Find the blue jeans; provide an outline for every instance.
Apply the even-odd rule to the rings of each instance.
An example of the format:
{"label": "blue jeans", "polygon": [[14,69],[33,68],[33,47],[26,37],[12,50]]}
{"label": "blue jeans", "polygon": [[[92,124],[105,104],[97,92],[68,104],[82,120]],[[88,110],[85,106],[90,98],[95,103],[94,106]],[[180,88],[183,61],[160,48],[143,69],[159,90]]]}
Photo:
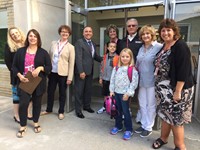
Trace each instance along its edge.
{"label": "blue jeans", "polygon": [[115,93],[116,107],[117,105],[118,115],[116,116],[115,123],[115,127],[119,128],[117,129],[122,129],[123,127],[122,120],[123,122],[122,115],[124,115],[124,125],[126,129],[126,131],[131,131],[131,132],[133,131],[132,122],[132,121],[129,109],[129,100],[125,101],[123,101],[123,94],[121,94]]}
{"label": "blue jeans", "polygon": [[13,104],[19,104],[19,99],[17,86],[16,85],[12,85],[12,94],[13,100]]}

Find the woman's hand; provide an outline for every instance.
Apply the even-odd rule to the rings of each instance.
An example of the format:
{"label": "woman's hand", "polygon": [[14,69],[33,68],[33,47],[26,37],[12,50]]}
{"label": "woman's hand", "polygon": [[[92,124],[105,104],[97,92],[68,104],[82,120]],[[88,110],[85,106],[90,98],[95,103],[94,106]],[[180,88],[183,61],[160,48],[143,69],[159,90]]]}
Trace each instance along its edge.
{"label": "woman's hand", "polygon": [[26,78],[21,74],[19,72],[17,76],[19,77],[20,81],[26,83],[24,82],[29,82],[28,78]]}
{"label": "woman's hand", "polygon": [[176,89],[175,87],[175,92],[173,94],[173,98],[174,102],[179,102],[181,99],[181,92],[185,83],[186,82],[178,81],[177,80]]}
{"label": "woman's hand", "polygon": [[129,98],[130,97],[126,94],[124,94],[123,97],[123,101],[127,101]]}
{"label": "woman's hand", "polygon": [[181,91],[175,91],[173,95],[173,99],[175,102],[179,102],[181,99]]}
{"label": "woman's hand", "polygon": [[66,83],[68,85],[69,85],[73,82],[71,80],[67,80]]}
{"label": "woman's hand", "polygon": [[42,72],[44,68],[41,66],[38,67],[34,70],[32,72],[33,77],[37,77],[39,74],[41,70]]}

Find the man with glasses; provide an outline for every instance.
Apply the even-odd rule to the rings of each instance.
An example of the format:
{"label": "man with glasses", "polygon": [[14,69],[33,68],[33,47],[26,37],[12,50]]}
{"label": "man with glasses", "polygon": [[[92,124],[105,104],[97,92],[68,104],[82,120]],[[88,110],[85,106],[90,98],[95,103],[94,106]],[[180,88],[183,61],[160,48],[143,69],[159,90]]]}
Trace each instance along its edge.
{"label": "man with glasses", "polygon": [[119,50],[118,48],[117,54],[121,54],[119,53],[123,50],[122,49],[126,48],[130,48],[132,51],[134,55],[134,59],[136,63],[136,57],[138,53],[139,49],[142,45],[142,43],[139,39],[139,37],[137,33],[138,29],[138,21],[136,19],[132,18],[128,20],[127,20],[126,24],[127,36],[122,39],[119,45]]}

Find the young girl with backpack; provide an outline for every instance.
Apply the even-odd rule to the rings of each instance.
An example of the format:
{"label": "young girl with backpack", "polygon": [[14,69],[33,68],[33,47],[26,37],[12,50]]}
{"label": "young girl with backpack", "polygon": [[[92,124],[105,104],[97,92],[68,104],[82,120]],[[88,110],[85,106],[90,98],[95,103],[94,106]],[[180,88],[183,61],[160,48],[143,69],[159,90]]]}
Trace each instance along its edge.
{"label": "young girl with backpack", "polygon": [[103,60],[101,63],[100,72],[100,77],[99,82],[102,86],[102,93],[104,96],[104,103],[103,107],[98,110],[97,113],[98,114],[99,114],[103,113],[106,109],[105,103],[107,96],[111,95],[110,94],[109,89],[111,75],[113,67],[115,67],[117,65],[119,56],[117,55],[115,51],[116,51],[116,43],[112,42],[109,42],[107,46],[108,53],[107,53],[104,55]]}
{"label": "young girl with backpack", "polygon": [[[122,113],[124,116],[124,121],[125,131],[123,137],[124,140],[129,140],[133,134],[132,120],[131,117],[129,110],[129,98],[133,96],[138,85],[138,73],[134,66],[134,58],[132,52],[129,48],[126,48],[121,51],[119,58],[118,66],[113,68],[112,74],[111,77],[109,89],[110,91],[110,96],[114,96],[116,101],[116,105],[118,113],[115,119],[115,127],[112,128],[110,132],[113,135],[117,134],[117,133],[123,129],[123,124]],[[130,70],[129,67],[132,67],[132,76],[130,81],[129,77],[128,72]]]}

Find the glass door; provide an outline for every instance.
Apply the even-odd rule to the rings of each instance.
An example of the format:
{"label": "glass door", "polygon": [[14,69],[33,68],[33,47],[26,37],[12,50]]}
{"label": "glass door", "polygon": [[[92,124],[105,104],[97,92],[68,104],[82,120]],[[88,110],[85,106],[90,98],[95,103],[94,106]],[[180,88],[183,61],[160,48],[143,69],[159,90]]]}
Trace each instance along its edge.
{"label": "glass door", "polygon": [[[71,40],[72,45],[75,45],[76,41],[80,38],[82,37],[82,33],[83,29],[86,24],[86,16],[82,13],[81,12],[81,7],[77,5],[70,2],[71,1],[66,0],[65,2],[66,16],[66,24],[70,26],[71,26],[72,31]],[[74,100],[75,102],[74,93],[74,81],[73,84],[69,86],[68,85],[67,91],[66,108],[66,112],[69,112],[73,110],[74,108]]]}

